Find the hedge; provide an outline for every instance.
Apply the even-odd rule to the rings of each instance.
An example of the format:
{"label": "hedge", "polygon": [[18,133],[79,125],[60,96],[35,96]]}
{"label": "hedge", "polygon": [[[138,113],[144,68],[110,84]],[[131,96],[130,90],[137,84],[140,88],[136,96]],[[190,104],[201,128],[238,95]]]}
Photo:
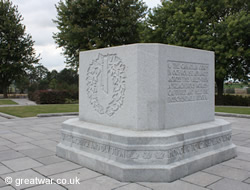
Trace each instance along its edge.
{"label": "hedge", "polygon": [[238,106],[250,106],[250,96],[246,96],[232,95],[223,95],[222,97],[218,97],[216,94],[215,99],[215,105],[221,105]]}
{"label": "hedge", "polygon": [[56,90],[38,90],[33,93],[29,93],[29,99],[33,100],[34,101],[38,104],[64,104],[66,100],[66,99],[70,99],[77,100],[78,98],[78,92],[73,91],[69,91],[63,90],[62,91]]}
{"label": "hedge", "polygon": [[230,94],[235,94],[235,88],[227,88],[229,89],[225,89],[225,93]]}

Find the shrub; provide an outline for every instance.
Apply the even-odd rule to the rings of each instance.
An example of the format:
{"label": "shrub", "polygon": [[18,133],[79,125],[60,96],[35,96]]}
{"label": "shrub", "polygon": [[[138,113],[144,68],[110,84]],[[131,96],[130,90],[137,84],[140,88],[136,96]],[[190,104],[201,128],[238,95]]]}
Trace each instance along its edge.
{"label": "shrub", "polygon": [[247,90],[247,94],[250,94],[250,87],[248,87]]}
{"label": "shrub", "polygon": [[227,88],[229,89],[225,89],[225,93],[230,94],[235,94],[235,88]]}
{"label": "shrub", "polygon": [[80,102],[78,100],[70,99],[66,98],[65,100],[65,104],[78,104]]}
{"label": "shrub", "polygon": [[216,95],[215,98],[215,105],[222,105],[239,106],[250,106],[250,97],[246,96],[247,97],[235,95],[225,95],[221,97],[220,97]]}
{"label": "shrub", "polygon": [[64,104],[67,98],[70,99],[78,99],[78,92],[73,92],[62,90],[61,91],[57,90],[38,90],[33,93],[32,97],[36,103],[41,104]]}

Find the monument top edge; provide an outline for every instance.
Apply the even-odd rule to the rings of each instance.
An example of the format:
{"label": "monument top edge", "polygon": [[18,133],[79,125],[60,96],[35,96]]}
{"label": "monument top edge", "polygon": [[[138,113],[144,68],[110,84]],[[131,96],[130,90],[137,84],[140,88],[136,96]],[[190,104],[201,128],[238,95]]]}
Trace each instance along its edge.
{"label": "monument top edge", "polygon": [[139,130],[137,131],[129,129],[126,129],[115,127],[99,124],[86,122],[81,120],[77,117],[76,118],[72,118],[67,120],[63,122],[62,126],[74,126],[82,128],[86,128],[90,130],[94,130],[101,131],[104,133],[112,133],[118,135],[130,137],[136,137],[140,136],[147,137],[161,137],[174,135],[178,134],[182,134],[191,132],[200,131],[213,128],[217,128],[218,126],[223,127],[221,126],[227,127],[225,128],[231,127],[231,123],[223,119],[217,118],[215,118],[215,120],[203,123],[196,124],[175,128],[160,130]]}
{"label": "monument top edge", "polygon": [[109,47],[102,48],[89,50],[81,51],[80,50],[80,54],[84,54],[85,53],[98,51],[98,52],[107,50],[108,49],[125,48],[130,47],[134,47],[138,46],[136,47],[145,46],[152,46],[165,47],[176,48],[183,49],[187,49],[203,52],[213,53],[214,55],[214,51],[205,50],[201,49],[194,48],[181,46],[165,44],[161,43],[135,43],[133,44],[121,45]]}

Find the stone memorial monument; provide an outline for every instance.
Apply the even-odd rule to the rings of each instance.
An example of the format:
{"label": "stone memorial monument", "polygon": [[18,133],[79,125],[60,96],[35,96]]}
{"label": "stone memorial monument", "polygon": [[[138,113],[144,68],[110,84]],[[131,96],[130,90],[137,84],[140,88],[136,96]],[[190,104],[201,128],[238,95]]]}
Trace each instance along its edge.
{"label": "stone memorial monument", "polygon": [[142,181],[155,182],[169,182],[232,158],[236,156],[236,149],[231,140],[231,124],[221,119],[214,119],[214,53],[209,51],[159,44],[135,44],[130,45],[80,52],[80,105],[79,118],[69,119],[62,124],[62,138],[60,143],[57,147],[57,155],[91,169],[112,177],[121,181],[134,182]]}

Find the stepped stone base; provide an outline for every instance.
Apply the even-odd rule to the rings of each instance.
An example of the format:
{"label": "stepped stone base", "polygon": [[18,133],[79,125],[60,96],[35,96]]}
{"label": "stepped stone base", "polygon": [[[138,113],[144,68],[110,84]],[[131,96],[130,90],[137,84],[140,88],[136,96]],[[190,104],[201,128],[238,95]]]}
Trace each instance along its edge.
{"label": "stepped stone base", "polygon": [[173,129],[157,131],[135,131],[85,122],[78,119],[71,119],[66,121],[62,125],[62,137],[61,142],[57,147],[57,155],[61,157],[121,181],[128,182],[170,182],[190,174],[206,168],[232,158],[236,156],[236,148],[231,139],[231,124],[221,119],[216,119],[215,121],[199,124],[181,127]]}

